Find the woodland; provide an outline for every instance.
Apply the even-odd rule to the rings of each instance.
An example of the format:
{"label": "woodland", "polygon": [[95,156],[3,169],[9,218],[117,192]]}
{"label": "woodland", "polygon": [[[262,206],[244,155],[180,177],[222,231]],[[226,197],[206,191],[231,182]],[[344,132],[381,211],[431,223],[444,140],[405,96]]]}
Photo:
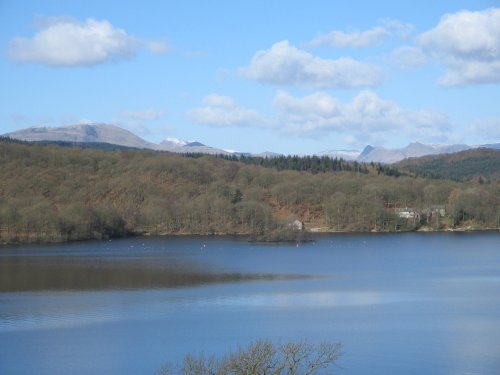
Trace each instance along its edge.
{"label": "woodland", "polygon": [[[131,149],[103,149],[88,147],[64,147],[48,144],[31,144],[3,139],[0,143],[0,243],[59,242],[74,240],[100,239],[133,235],[182,235],[186,234],[213,235],[245,235],[252,240],[274,241],[307,239],[310,232],[386,232],[424,230],[479,230],[500,228],[500,181],[495,177],[498,170],[490,174],[492,159],[487,159],[486,173],[468,178],[452,179],[436,172],[427,175],[415,173],[408,169],[377,164],[361,164],[323,157],[283,157],[275,159],[200,155],[183,155]],[[410,208],[419,215],[409,218],[400,217],[396,211],[402,208]],[[295,227],[297,220],[303,224],[306,230]],[[443,209],[443,214],[436,214],[436,207]],[[475,163],[475,170],[481,170],[481,165]]]}

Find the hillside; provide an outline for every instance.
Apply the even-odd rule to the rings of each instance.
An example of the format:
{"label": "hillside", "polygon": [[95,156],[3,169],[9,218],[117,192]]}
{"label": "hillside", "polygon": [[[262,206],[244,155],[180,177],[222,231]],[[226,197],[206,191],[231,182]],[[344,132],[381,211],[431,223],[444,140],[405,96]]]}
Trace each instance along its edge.
{"label": "hillside", "polygon": [[394,165],[396,167],[422,177],[443,178],[451,179],[459,181],[477,179],[482,181],[495,180],[500,180],[500,150],[484,148],[479,148],[451,154],[446,154],[406,159]]}
{"label": "hillside", "polygon": [[[294,238],[301,235],[291,223],[296,219],[305,223],[306,228],[327,231],[388,231],[417,229],[422,225],[434,228],[471,226],[475,228],[500,227],[500,184],[459,183],[447,180],[430,180],[405,176],[395,177],[379,174],[374,167],[363,173],[352,171],[307,172],[275,169],[209,156],[191,157],[150,151],[128,150],[105,151],[88,148],[69,148],[52,145],[31,145],[0,141],[0,242],[47,242],[115,237],[136,234],[246,234],[255,239],[277,240]],[[418,220],[401,218],[394,212],[397,207],[413,207],[423,214]],[[436,205],[446,205],[446,217],[431,217],[429,209]]]}

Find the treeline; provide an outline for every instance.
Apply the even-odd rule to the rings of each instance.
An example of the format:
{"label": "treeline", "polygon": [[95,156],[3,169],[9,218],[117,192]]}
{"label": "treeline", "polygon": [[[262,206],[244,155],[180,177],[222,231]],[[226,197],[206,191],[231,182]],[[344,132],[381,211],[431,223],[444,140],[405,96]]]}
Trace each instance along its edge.
{"label": "treeline", "polygon": [[[267,157],[246,155],[230,155],[218,154],[214,157],[232,161],[241,162],[245,164],[260,166],[267,168],[272,168],[278,171],[291,170],[305,172],[309,172],[313,174],[333,172],[354,172],[364,174],[368,174],[374,172],[388,176],[397,177],[408,174],[394,166],[388,164],[376,163],[360,163],[356,161],[347,161],[341,158],[334,158],[327,156],[305,155],[307,156],[289,155],[280,155]],[[200,153],[186,153],[185,156],[193,158],[199,158],[207,155]]]}
{"label": "treeline", "polygon": [[[240,155],[229,155],[219,154],[214,157],[230,161],[235,161],[250,165],[261,166],[267,168],[272,168],[279,171],[288,170],[307,172],[315,174],[320,173],[344,171],[356,172],[365,174],[370,173],[366,164],[361,164],[355,161],[346,161],[340,158],[332,158],[328,156],[324,156],[308,155],[304,156],[292,155],[278,155],[270,157],[253,156],[244,154]],[[186,156],[194,158],[199,158],[206,155],[199,153],[187,153]]]}
{"label": "treeline", "polygon": [[[132,234],[249,234],[252,238],[277,240],[300,236],[292,222],[297,219],[305,223],[307,228],[344,231],[380,231],[411,230],[423,225],[431,225],[436,228],[468,225],[479,228],[500,226],[500,184],[459,183],[447,180],[429,180],[405,176],[393,177],[380,174],[368,165],[367,172],[341,171],[318,173],[270,168],[206,155],[196,158],[150,151],[108,151],[80,148],[64,148],[51,145],[28,145],[0,141],[0,242],[43,242],[113,237]],[[437,219],[422,215],[418,221],[399,218],[393,210],[398,207],[412,207],[421,211],[435,205],[446,205],[446,217]]]}

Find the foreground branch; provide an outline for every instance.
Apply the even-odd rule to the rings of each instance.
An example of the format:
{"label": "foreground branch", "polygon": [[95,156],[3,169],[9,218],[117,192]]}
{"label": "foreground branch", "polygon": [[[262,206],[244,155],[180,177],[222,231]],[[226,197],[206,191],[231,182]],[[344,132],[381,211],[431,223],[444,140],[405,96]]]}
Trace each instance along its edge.
{"label": "foreground branch", "polygon": [[207,358],[204,354],[196,355],[187,354],[182,363],[177,365],[167,364],[159,371],[158,375],[172,375],[176,374],[183,375],[308,375],[330,373],[333,368],[339,368],[337,361],[342,355],[342,343],[324,342],[316,345],[307,341],[291,342],[283,344],[276,344],[269,340],[259,340],[244,347],[240,347],[236,352],[220,357],[213,355]]}

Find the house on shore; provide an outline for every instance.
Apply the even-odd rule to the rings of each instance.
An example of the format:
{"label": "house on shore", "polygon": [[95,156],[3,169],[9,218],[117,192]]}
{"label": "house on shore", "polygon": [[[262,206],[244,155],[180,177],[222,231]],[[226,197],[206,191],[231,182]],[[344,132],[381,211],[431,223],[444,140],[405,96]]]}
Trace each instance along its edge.
{"label": "house on shore", "polygon": [[304,230],[305,228],[305,226],[303,222],[297,219],[293,221],[292,221],[287,224],[287,227],[293,230],[293,231],[297,231],[299,232]]}
{"label": "house on shore", "polygon": [[419,220],[420,218],[420,214],[416,209],[412,208],[404,207],[406,208],[396,208],[395,211],[396,215],[401,218],[408,219]]}

